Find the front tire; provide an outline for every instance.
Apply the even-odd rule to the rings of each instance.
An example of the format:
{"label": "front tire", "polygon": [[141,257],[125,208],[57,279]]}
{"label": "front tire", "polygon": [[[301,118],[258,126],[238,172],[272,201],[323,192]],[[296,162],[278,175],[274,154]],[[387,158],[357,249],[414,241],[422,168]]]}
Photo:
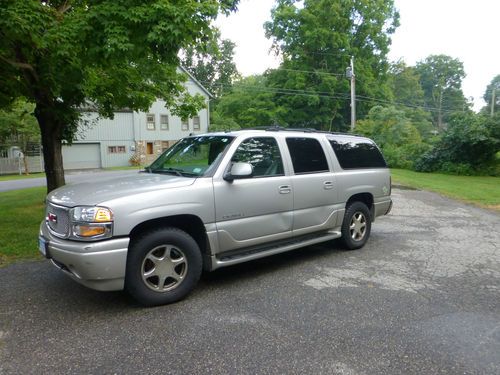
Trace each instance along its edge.
{"label": "front tire", "polygon": [[342,241],[346,248],[350,250],[358,249],[363,247],[369,238],[371,230],[371,218],[369,209],[364,203],[357,201],[359,202],[354,202],[348,205],[345,214],[341,230],[342,236]]}
{"label": "front tire", "polygon": [[195,287],[200,277],[202,269],[202,257],[198,244],[188,233],[176,228],[162,228],[146,232],[133,241],[128,251],[125,281],[125,288],[128,293],[141,304],[145,306],[154,306],[172,303],[180,300],[189,294]]}

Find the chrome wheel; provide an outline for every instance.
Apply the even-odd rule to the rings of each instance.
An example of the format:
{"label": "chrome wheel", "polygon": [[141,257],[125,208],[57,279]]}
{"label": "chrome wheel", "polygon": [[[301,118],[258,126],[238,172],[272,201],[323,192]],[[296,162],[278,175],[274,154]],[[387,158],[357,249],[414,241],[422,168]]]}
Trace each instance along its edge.
{"label": "chrome wheel", "polygon": [[188,269],[188,265],[186,257],[182,250],[175,246],[171,245],[162,245],[155,248],[148,252],[142,263],[141,270],[142,279],[145,285],[150,289],[159,292],[163,292],[170,291],[178,287],[184,281]]}
{"label": "chrome wheel", "polygon": [[360,241],[364,238],[366,231],[367,226],[367,222],[366,218],[364,214],[360,212],[357,212],[352,216],[349,228],[352,240],[356,241]]}

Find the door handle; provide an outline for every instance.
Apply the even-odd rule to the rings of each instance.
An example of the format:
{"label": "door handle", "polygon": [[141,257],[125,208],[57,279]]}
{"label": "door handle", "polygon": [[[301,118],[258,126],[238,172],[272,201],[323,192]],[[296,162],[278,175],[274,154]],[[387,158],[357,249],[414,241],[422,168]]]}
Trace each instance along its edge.
{"label": "door handle", "polygon": [[330,190],[334,188],[333,182],[329,181],[327,181],[323,183],[324,189],[326,190]]}
{"label": "door handle", "polygon": [[289,194],[291,191],[291,187],[288,185],[281,185],[283,186],[279,186],[279,193],[282,194]]}

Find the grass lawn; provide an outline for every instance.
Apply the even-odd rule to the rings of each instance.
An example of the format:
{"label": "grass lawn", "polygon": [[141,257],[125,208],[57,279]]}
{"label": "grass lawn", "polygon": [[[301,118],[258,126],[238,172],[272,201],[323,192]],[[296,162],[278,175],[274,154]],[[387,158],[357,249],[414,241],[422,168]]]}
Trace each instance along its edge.
{"label": "grass lawn", "polygon": [[46,187],[38,187],[33,188],[4,192],[0,193],[0,267],[17,260],[26,259],[42,259],[38,251],[38,235],[39,227],[44,215],[44,201],[46,193]]}
{"label": "grass lawn", "polygon": [[392,179],[393,183],[420,189],[433,191],[452,198],[466,202],[493,209],[500,210],[500,177],[474,176],[459,176],[434,173],[422,173],[399,169],[391,169]]}
{"label": "grass lawn", "polygon": [[5,181],[22,179],[37,178],[45,178],[45,173],[32,173],[28,175],[3,175],[0,176],[0,181]]}

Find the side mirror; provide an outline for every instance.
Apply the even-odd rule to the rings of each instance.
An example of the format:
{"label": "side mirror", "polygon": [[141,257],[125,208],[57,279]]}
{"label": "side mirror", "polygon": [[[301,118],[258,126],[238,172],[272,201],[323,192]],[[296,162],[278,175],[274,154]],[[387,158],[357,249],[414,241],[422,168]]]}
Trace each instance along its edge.
{"label": "side mirror", "polygon": [[231,167],[231,169],[223,176],[224,180],[231,182],[236,179],[242,179],[251,177],[253,173],[253,166],[249,163],[241,162],[237,162],[239,163],[234,163]]}

